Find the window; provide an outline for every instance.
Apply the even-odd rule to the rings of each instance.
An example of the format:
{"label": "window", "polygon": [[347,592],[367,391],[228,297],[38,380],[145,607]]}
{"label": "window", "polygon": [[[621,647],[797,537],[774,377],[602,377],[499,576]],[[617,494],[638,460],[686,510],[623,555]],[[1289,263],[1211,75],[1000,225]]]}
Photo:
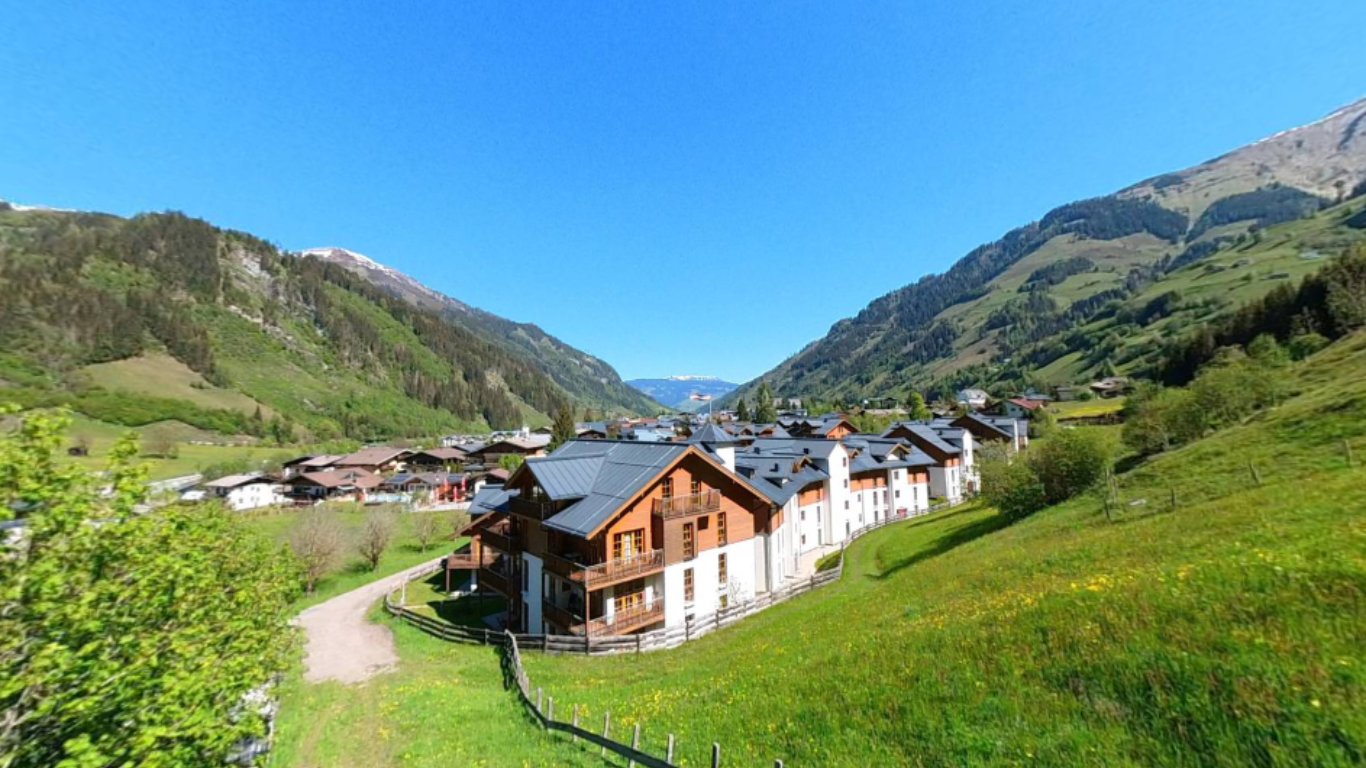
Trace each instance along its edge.
{"label": "window", "polygon": [[672,478],[664,478],[661,484],[661,493],[663,498],[667,499],[673,497],[673,483]]}
{"label": "window", "polygon": [[720,512],[717,516],[717,535],[718,545],[723,546],[728,543],[728,538],[726,513]]}
{"label": "window", "polygon": [[692,559],[696,553],[694,524],[690,522],[683,524],[683,555],[684,559]]}
{"label": "window", "polygon": [[850,503],[847,499],[844,503],[844,507],[846,511],[850,509]]}
{"label": "window", "polygon": [[727,558],[725,554],[718,555],[718,583],[723,590],[728,582],[728,577]]}
{"label": "window", "polygon": [[615,613],[620,614],[640,609],[644,604],[644,579],[638,579],[617,586],[614,591],[614,596],[613,600]]}
{"label": "window", "polygon": [[685,602],[692,602],[694,599],[694,570],[690,568],[684,570],[684,598]]}
{"label": "window", "polygon": [[900,491],[899,489],[894,492],[894,497],[898,499],[900,498]]}
{"label": "window", "polygon": [[893,472],[893,479],[896,480],[900,480],[901,478],[900,472],[901,471],[897,470]]}
{"label": "window", "polygon": [[800,511],[800,519],[801,521],[805,521],[806,517],[806,513],[804,509]]}
{"label": "window", "polygon": [[701,483],[695,479],[690,481],[690,494],[695,496],[701,493],[702,491]]}
{"label": "window", "polygon": [[613,534],[612,541],[612,560],[619,560],[641,554],[644,548],[643,543],[644,529],[637,529]]}
{"label": "window", "polygon": [[849,488],[849,481],[846,477],[843,481],[843,485],[845,489]]}
{"label": "window", "polygon": [[698,530],[708,530],[709,526],[709,516],[703,516],[699,518],[698,525]]}
{"label": "window", "polygon": [[801,534],[800,541],[801,545],[805,546],[807,538],[805,534]]}
{"label": "window", "polygon": [[849,466],[848,465],[848,458],[847,456],[842,459],[842,465],[845,467]]}
{"label": "window", "polygon": [[729,600],[728,595],[722,594],[719,599],[719,606],[722,610],[728,608],[729,604]]}
{"label": "window", "polygon": [[522,589],[524,592],[529,591],[529,569],[523,567],[521,570]]}

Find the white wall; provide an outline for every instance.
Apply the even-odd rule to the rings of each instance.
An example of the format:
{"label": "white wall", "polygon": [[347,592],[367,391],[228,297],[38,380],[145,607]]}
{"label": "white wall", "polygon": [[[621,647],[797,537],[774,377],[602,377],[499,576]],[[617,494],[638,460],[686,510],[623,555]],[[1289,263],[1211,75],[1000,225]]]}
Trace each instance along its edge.
{"label": "white wall", "polygon": [[228,507],[236,512],[284,503],[284,499],[282,487],[268,483],[250,483],[230,490],[223,498]]}
{"label": "white wall", "polygon": [[929,468],[929,483],[931,496],[943,497],[949,501],[955,503],[961,500],[961,479],[958,467],[948,467],[935,465]]}
{"label": "white wall", "polygon": [[[714,613],[719,609],[721,594],[728,594],[731,606],[752,600],[756,597],[754,541],[745,540],[722,547],[701,551],[695,559],[668,566],[664,572],[665,627],[682,626],[687,615],[698,617]],[[684,599],[684,571],[693,569],[694,600],[688,604]],[[721,584],[718,580],[719,555],[723,552],[727,557],[727,583]]]}
{"label": "white wall", "polygon": [[793,530],[795,548],[798,553],[812,550],[829,541],[827,500],[800,506],[795,509]]}

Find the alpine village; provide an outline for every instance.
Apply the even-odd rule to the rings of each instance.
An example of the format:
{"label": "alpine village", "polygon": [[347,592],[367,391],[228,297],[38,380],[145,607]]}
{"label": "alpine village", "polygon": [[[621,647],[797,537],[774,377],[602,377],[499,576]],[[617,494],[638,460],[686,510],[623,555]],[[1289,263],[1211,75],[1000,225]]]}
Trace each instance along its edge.
{"label": "alpine village", "polygon": [[[613,366],[534,324],[481,310],[361,253],[332,245],[297,249],[176,211],[121,215],[0,200],[0,767],[246,766],[265,768],[515,766],[1362,766],[1366,759],[1366,99],[1198,164],[1050,210],[913,283],[888,264],[880,296],[777,364],[740,384],[695,374],[625,382]],[[881,265],[849,254],[791,290],[700,271],[671,286],[604,274],[600,295],[567,295],[539,319],[601,301],[697,327],[695,350],[677,350],[679,371],[718,345],[746,355],[750,328],[820,311],[828,282]],[[538,276],[483,262],[460,269],[505,270],[508,295]],[[697,293],[723,293],[724,316],[695,310]],[[644,330],[618,328],[642,349],[655,344]]]}

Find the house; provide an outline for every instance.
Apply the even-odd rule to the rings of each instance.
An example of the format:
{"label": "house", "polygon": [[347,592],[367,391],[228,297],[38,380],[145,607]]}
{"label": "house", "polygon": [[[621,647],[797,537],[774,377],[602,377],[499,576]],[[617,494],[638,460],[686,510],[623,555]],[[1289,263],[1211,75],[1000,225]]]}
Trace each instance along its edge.
{"label": "house", "polygon": [[1071,385],[1062,385],[1054,387],[1054,395],[1059,402],[1067,402],[1077,400],[1081,394],[1082,388]]}
{"label": "house", "polygon": [[990,396],[985,390],[974,388],[968,388],[960,391],[957,395],[956,400],[958,404],[966,407],[972,410],[982,410],[986,408],[990,401]]}
{"label": "house", "polygon": [[233,511],[241,511],[282,504],[285,500],[282,489],[277,480],[259,473],[249,473],[225,476],[204,484],[205,497],[220,499]]}
{"label": "house", "polygon": [[376,490],[383,481],[381,476],[359,468],[343,468],[325,471],[302,473],[290,478],[283,483],[286,497],[296,504],[308,504],[326,500],[347,500],[363,502],[369,493]]}
{"label": "house", "polygon": [[[620,441],[573,440],[549,456],[531,457],[508,478],[508,513],[487,513],[470,529],[472,556],[480,563],[478,584],[508,598],[510,624],[523,631],[584,635],[618,635],[664,626],[680,626],[692,616],[709,614],[732,603],[749,600],[772,583],[772,566],[766,545],[777,520],[770,499],[725,464],[733,459],[734,446]],[[506,522],[506,536],[486,533]]]}
{"label": "house", "polygon": [[971,433],[978,443],[1004,442],[1012,453],[1027,447],[1027,424],[1015,418],[999,417],[974,413],[969,413],[946,422],[951,426],[964,429]]}
{"label": "house", "polygon": [[469,451],[469,459],[486,467],[497,467],[503,456],[514,455],[524,459],[532,457],[543,456],[550,441],[550,436],[534,435],[511,437],[492,441],[474,450]]}
{"label": "house", "polygon": [[1101,398],[1111,398],[1127,394],[1133,389],[1129,378],[1116,376],[1104,378],[1090,384],[1091,391]]}
{"label": "house", "polygon": [[462,473],[434,472],[411,473],[406,471],[383,479],[376,489],[382,492],[408,495],[410,499],[419,494],[424,495],[430,503],[441,503],[460,502],[466,498],[469,486],[469,476]]}
{"label": "house", "polygon": [[468,459],[468,455],[463,449],[449,447],[422,450],[414,452],[407,458],[406,467],[410,472],[430,472],[451,471],[463,465]]}
{"label": "house", "polygon": [[920,422],[896,422],[883,433],[882,437],[903,440],[924,452],[936,462],[929,469],[930,492],[934,496],[953,503],[961,502],[965,486],[963,449],[944,439],[930,423]]}
{"label": "house", "polygon": [[282,475],[286,479],[308,472],[324,471],[334,468],[336,462],[345,457],[338,454],[309,454],[282,462]]}
{"label": "house", "polygon": [[1030,399],[1019,397],[1008,399],[1000,403],[998,407],[999,414],[1006,417],[1018,419],[1031,417],[1047,405],[1047,400]]}
{"label": "house", "polygon": [[801,418],[779,419],[778,426],[785,430],[790,437],[815,437],[836,440],[857,432],[857,428],[840,414],[827,414],[814,418]]}
{"label": "house", "polygon": [[607,439],[614,430],[610,428],[606,421],[595,421],[593,422],[583,422],[576,424],[576,437],[583,439]]}
{"label": "house", "polygon": [[402,471],[406,468],[406,461],[414,452],[405,449],[388,446],[371,446],[342,457],[332,464],[338,468],[364,470],[368,472],[381,474]]}

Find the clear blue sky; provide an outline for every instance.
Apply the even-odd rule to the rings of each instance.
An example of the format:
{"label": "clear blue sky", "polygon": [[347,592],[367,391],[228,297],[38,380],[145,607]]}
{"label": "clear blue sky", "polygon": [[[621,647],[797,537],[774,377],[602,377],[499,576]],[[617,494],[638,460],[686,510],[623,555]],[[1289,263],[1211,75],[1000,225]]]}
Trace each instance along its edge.
{"label": "clear blue sky", "polygon": [[434,0],[384,2],[73,3],[7,3],[0,37],[0,198],[122,213],[174,208],[296,248],[333,244],[366,253],[462,300],[544,329],[613,363],[626,378],[704,372],[742,381],[759,374],[888,290],[949,266],[967,250],[1070,200],[1107,193],[1141,178],[1193,164],[1271,132],[1306,122],[1366,93],[1366,2],[1177,1],[793,3],[525,3]]}

